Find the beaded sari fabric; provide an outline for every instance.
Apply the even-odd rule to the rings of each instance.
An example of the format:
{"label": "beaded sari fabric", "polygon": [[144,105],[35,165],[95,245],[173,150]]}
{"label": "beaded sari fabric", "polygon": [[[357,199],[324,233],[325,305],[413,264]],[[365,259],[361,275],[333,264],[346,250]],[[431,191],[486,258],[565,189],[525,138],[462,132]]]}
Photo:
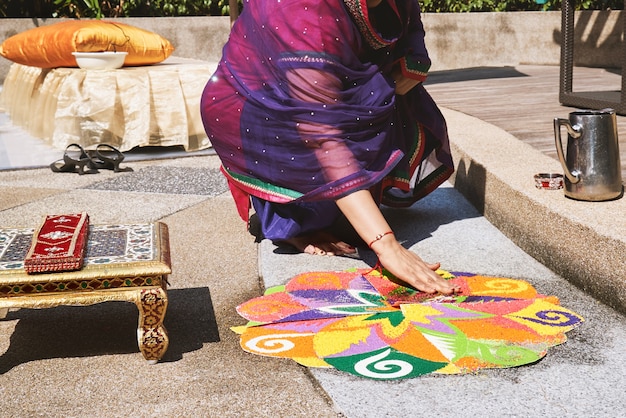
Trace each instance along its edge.
{"label": "beaded sari fabric", "polygon": [[365,0],[295,0],[271,1],[258,0],[244,2],[243,12],[234,24],[217,70],[205,87],[201,104],[201,111],[206,131],[223,164],[222,170],[228,179],[241,216],[247,220],[250,194],[273,203],[332,201],[361,189],[381,189],[378,199],[386,205],[408,206],[434,189],[449,177],[453,170],[445,122],[439,110],[421,84],[404,95],[396,95],[392,71],[401,71],[407,77],[420,81],[425,79],[430,63],[424,43],[424,33],[417,0],[386,0],[374,11],[367,9]]}
{"label": "beaded sari fabric", "polygon": [[582,323],[584,319],[574,312],[561,306],[557,297],[539,294],[527,281],[500,277],[491,277],[468,273],[439,272],[443,277],[456,283],[462,291],[452,296],[430,295],[398,285],[376,271],[355,270],[339,272],[310,272],[293,277],[286,285],[269,288],[263,296],[249,300],[237,307],[238,313],[250,322],[245,326],[232,328],[240,335],[240,346],[247,352],[264,356],[288,358],[308,367],[334,368],[361,377],[379,380],[404,379],[432,373],[443,374],[466,374],[489,368],[506,368],[534,363],[546,355],[549,348],[565,342],[565,333]]}

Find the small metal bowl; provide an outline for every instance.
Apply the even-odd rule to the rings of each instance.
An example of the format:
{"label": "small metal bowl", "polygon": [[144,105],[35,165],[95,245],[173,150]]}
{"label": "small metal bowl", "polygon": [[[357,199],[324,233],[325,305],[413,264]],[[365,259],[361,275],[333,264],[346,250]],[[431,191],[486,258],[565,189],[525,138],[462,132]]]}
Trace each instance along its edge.
{"label": "small metal bowl", "polygon": [[546,190],[558,190],[563,188],[563,175],[556,173],[540,173],[534,175],[535,185],[536,188]]}

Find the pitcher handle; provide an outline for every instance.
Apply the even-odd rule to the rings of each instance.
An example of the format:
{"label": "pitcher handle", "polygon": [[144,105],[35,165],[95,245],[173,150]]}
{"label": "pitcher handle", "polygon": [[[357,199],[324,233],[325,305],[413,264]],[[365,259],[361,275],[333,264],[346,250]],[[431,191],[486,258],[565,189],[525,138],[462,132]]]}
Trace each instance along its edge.
{"label": "pitcher handle", "polygon": [[576,184],[580,181],[579,172],[575,171],[571,172],[566,163],[561,138],[561,126],[565,126],[570,136],[575,139],[580,137],[582,134],[582,126],[578,124],[572,126],[569,121],[570,120],[559,118],[554,118],[554,124],[555,140],[558,158],[563,168],[565,175],[572,184]]}

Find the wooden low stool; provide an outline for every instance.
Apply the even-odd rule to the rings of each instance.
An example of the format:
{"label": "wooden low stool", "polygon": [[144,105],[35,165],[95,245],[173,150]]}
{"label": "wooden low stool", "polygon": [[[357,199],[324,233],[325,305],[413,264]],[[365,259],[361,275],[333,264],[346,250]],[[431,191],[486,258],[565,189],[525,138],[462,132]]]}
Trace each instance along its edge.
{"label": "wooden low stool", "polygon": [[91,225],[83,268],[75,271],[38,274],[27,274],[24,268],[24,259],[30,247],[34,229],[0,229],[0,318],[4,318],[10,308],[47,308],[64,305],[90,305],[108,301],[121,301],[134,302],[139,309],[139,320],[137,333],[139,349],[148,362],[155,363],[166,353],[169,341],[163,323],[168,302],[166,289],[168,276],[171,272],[171,266],[167,225],[160,222],[144,224],[114,225]]}

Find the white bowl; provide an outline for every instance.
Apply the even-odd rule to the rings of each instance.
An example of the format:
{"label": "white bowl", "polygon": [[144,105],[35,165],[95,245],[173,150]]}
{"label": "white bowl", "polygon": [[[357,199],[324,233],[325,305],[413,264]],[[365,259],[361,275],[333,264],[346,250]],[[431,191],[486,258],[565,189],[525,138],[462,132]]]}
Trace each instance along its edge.
{"label": "white bowl", "polygon": [[127,53],[128,52],[122,52],[106,51],[104,52],[72,52],[79,67],[83,69],[98,70],[107,70],[120,68],[123,66]]}

